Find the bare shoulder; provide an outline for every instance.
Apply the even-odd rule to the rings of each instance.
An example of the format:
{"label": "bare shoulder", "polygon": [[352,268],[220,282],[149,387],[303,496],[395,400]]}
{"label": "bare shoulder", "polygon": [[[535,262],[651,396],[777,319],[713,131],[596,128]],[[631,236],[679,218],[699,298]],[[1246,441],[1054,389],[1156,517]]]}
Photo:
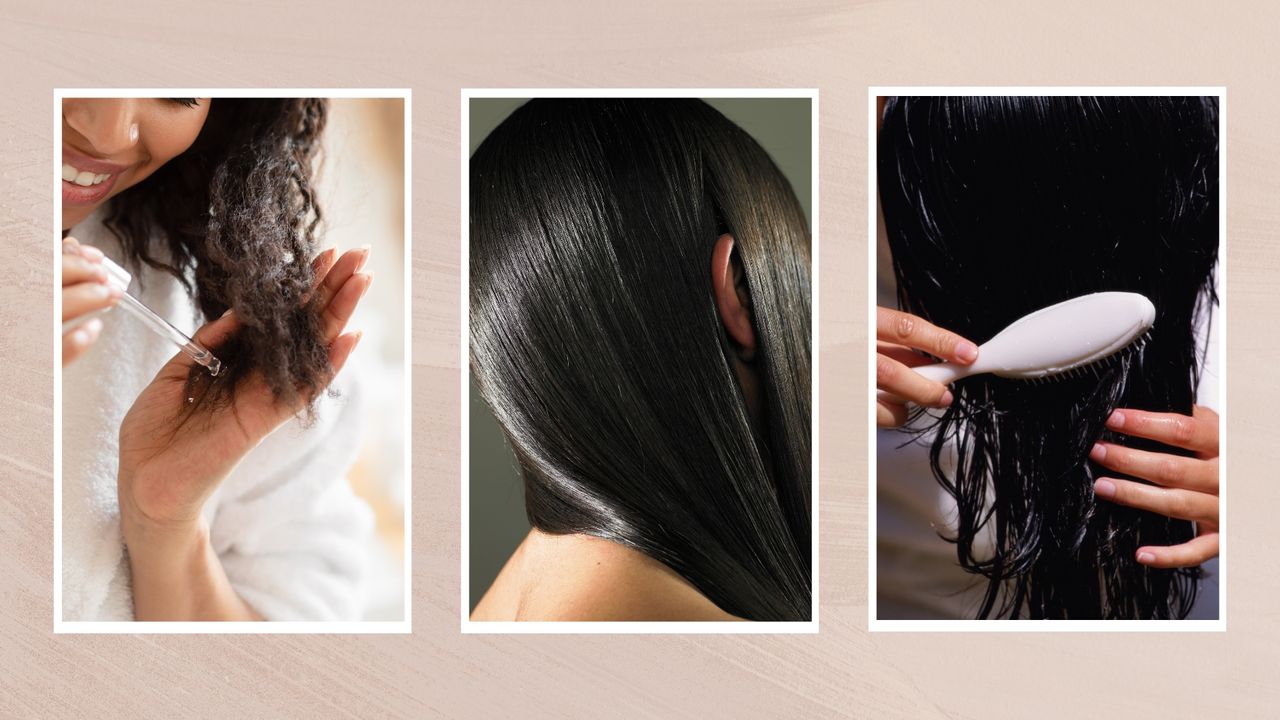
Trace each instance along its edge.
{"label": "bare shoulder", "polygon": [[556,536],[533,531],[515,552],[473,614],[475,620],[498,619],[537,621],[727,621],[739,619],[723,611],[668,567],[638,551],[614,542],[581,535]]}

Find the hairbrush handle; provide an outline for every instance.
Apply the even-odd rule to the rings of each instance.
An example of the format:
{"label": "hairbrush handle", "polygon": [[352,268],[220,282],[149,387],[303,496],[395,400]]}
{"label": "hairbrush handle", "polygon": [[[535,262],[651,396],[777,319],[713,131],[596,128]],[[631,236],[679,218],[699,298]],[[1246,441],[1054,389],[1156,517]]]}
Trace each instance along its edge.
{"label": "hairbrush handle", "polygon": [[[963,366],[950,363],[938,363],[928,365],[918,366],[910,369],[925,378],[945,385],[967,376],[975,373],[973,366]],[[877,400],[891,402],[901,402],[901,400],[895,400],[892,395],[882,390],[877,390]]]}
{"label": "hairbrush handle", "polygon": [[912,368],[913,371],[925,378],[945,385],[967,376],[975,372],[973,366],[963,366],[950,363],[937,363]]}

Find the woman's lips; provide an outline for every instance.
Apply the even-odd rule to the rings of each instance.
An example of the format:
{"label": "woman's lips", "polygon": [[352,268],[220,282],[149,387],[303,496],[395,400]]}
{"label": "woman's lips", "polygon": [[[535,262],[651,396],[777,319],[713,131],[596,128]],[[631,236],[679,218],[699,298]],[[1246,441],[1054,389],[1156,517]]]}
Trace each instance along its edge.
{"label": "woman's lips", "polygon": [[95,204],[108,195],[120,174],[127,166],[96,160],[64,146],[61,169],[63,204],[73,206],[82,206]]}
{"label": "woman's lips", "polygon": [[99,202],[109,194],[115,183],[118,176],[117,174],[111,174],[96,184],[82,185],[72,181],[65,180],[61,181],[63,205],[68,206],[79,206],[92,205]]}

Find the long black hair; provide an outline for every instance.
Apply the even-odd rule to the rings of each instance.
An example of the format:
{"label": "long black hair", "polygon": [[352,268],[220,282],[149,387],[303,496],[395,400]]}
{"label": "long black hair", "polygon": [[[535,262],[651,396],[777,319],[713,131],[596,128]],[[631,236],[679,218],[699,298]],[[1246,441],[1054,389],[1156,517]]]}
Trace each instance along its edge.
{"label": "long black hair", "polygon": [[[902,307],[981,343],[1029,311],[1083,294],[1111,290],[1140,292],[1154,303],[1158,314],[1147,345],[1092,375],[1037,385],[985,375],[962,380],[951,386],[956,400],[933,424],[913,423],[934,430],[930,463],[939,482],[958,504],[955,541],[960,566],[989,580],[977,617],[1145,619],[1186,617],[1195,598],[1199,569],[1158,569],[1140,565],[1134,557],[1139,546],[1177,544],[1195,536],[1192,523],[1094,499],[1093,480],[1102,471],[1086,457],[1097,439],[1167,453],[1188,452],[1104,431],[1105,420],[1116,407],[1191,414],[1202,360],[1195,335],[1207,303],[1215,302],[1214,273],[1218,244],[1218,150],[1216,97],[913,97],[887,101],[877,152],[880,195]],[[975,541],[988,539],[993,551],[975,550]]]}
{"label": "long black hair", "polygon": [[[810,617],[810,262],[807,223],[791,188],[769,157],[749,135],[701,100],[535,100],[521,106],[487,137],[471,158],[470,223],[470,365],[479,390],[501,424],[522,469],[527,513],[533,526],[548,533],[583,533],[624,544],[668,565],[727,613],[754,620],[804,620]],[[713,246],[723,232],[732,234],[746,276],[758,345],[753,362],[762,382],[766,422],[755,428],[734,369],[734,351],[716,312],[710,271]]]}
{"label": "long black hair", "polygon": [[[310,400],[327,384],[330,368],[318,310],[307,299],[315,279],[310,260],[315,253],[321,212],[314,190],[315,162],[327,116],[326,99],[219,98],[211,100],[207,120],[191,148],[112,200],[106,224],[120,240],[127,259],[171,273],[184,284],[207,321],[233,308],[243,329],[216,352],[226,369],[212,384],[213,396],[225,398],[240,380],[252,372],[260,372],[277,398],[290,403]],[[206,374],[203,368],[194,366],[193,380]]]}

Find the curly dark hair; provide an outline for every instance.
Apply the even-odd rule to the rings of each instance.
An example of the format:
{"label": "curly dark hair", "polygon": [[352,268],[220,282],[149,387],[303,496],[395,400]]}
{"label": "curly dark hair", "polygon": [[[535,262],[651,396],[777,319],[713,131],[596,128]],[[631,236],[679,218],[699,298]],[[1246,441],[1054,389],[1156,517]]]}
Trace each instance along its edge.
{"label": "curly dark hair", "polygon": [[[311,264],[321,212],[314,193],[314,166],[327,116],[326,99],[219,98],[211,102],[207,121],[191,148],[156,171],[152,176],[113,199],[106,225],[119,239],[128,260],[168,272],[183,282],[207,321],[233,308],[244,328],[216,352],[226,368],[215,385],[226,393],[251,372],[260,371],[277,399],[289,403],[309,402],[325,386],[330,370],[319,312],[307,299],[315,279]],[[205,371],[196,365],[192,375]],[[164,239],[152,244],[152,236]]]}

